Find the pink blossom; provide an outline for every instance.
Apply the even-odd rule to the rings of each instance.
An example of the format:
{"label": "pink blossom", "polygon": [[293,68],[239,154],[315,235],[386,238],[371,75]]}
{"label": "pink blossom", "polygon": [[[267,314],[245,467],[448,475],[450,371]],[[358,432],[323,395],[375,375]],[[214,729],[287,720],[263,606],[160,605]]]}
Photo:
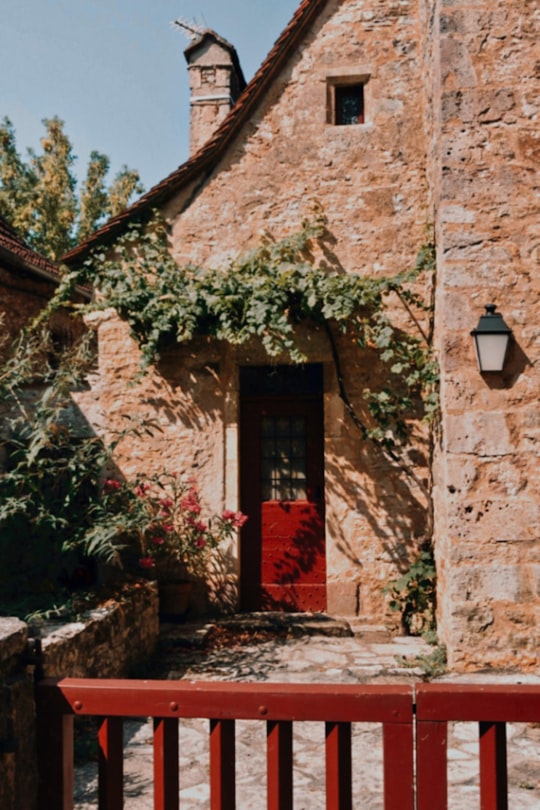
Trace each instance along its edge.
{"label": "pink blossom", "polygon": [[194,528],[198,531],[202,533],[207,531],[208,528],[207,524],[204,523],[200,521],[199,522],[193,523]]}
{"label": "pink blossom", "polygon": [[141,497],[145,495],[147,491],[152,487],[149,483],[140,483],[142,484],[137,484],[134,488],[134,493],[139,497]]}
{"label": "pink blossom", "polygon": [[206,544],[206,540],[204,537],[200,537],[195,541],[195,545],[199,548],[205,548],[207,543]]}
{"label": "pink blossom", "polygon": [[245,524],[248,519],[249,518],[240,511],[235,512],[231,510],[225,510],[222,514],[222,519],[226,521],[231,523],[235,528],[241,528]]}
{"label": "pink blossom", "polygon": [[170,499],[160,499],[159,503],[161,511],[161,514],[166,515],[170,513],[173,506],[173,501]]}
{"label": "pink blossom", "polygon": [[199,496],[195,487],[191,487],[187,494],[182,498],[181,503],[181,508],[184,510],[193,514],[199,514],[201,511],[201,507],[199,501]]}
{"label": "pink blossom", "polygon": [[248,518],[248,516],[239,511],[235,514],[234,521],[234,525],[236,528],[240,528],[247,522]]}
{"label": "pink blossom", "polygon": [[121,484],[118,480],[112,479],[107,479],[104,483],[103,488],[105,492],[112,492],[117,490],[121,488]]}
{"label": "pink blossom", "polygon": [[152,557],[144,557],[139,559],[139,566],[142,568],[148,568],[146,569],[152,568],[156,565]]}
{"label": "pink blossom", "polygon": [[165,539],[162,537],[158,536],[154,536],[153,538],[152,536],[151,542],[155,545],[162,545],[165,543]]}
{"label": "pink blossom", "polygon": [[163,523],[162,526],[163,531],[167,532],[171,532],[174,531],[174,524],[170,523]]}

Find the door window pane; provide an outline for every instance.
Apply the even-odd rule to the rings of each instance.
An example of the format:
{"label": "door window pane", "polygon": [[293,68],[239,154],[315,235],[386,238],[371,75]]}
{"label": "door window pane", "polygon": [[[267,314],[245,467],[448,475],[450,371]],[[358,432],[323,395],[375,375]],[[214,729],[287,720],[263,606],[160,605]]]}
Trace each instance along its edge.
{"label": "door window pane", "polygon": [[301,417],[283,417],[263,417],[261,425],[261,480],[262,500],[302,500],[307,498],[306,477],[306,419]]}

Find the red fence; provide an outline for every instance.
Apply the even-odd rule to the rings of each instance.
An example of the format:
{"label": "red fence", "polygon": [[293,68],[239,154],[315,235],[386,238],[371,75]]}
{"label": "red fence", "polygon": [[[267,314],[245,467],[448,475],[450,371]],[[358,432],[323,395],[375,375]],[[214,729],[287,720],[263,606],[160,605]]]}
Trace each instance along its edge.
{"label": "red fence", "polygon": [[[210,805],[213,810],[232,810],[236,807],[235,758],[235,720],[258,720],[266,723],[267,801],[268,810],[289,810],[293,808],[293,722],[314,721],[325,723],[326,806],[331,810],[352,810],[351,723],[381,722],[383,730],[384,808],[388,810],[445,810],[447,806],[447,725],[450,720],[479,722],[480,742],[481,810],[507,810],[505,722],[540,722],[540,687],[508,687],[437,685],[401,686],[321,685],[66,679],[60,681],[46,680],[37,685],[38,735],[41,781],[39,806],[48,810],[70,810],[73,806],[73,722],[75,714],[103,717],[99,731],[99,810],[120,810],[123,805],[123,717],[154,717],[154,810],[177,810],[179,806],[179,763],[178,722],[180,718],[209,718],[210,743]],[[416,724],[416,752],[412,725]]]}

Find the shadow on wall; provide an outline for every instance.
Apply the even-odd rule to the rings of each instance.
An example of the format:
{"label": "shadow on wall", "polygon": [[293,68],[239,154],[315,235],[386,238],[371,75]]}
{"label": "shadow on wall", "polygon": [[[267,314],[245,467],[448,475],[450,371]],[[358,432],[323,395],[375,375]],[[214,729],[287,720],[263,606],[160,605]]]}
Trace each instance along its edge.
{"label": "shadow on wall", "polygon": [[[370,558],[380,557],[380,551],[385,554],[398,573],[406,569],[414,552],[429,532],[428,504],[417,484],[388,460],[380,449],[373,442],[365,441],[358,444],[359,450],[354,456],[329,458],[326,464],[327,501],[339,504],[339,515],[336,510],[327,514],[330,531],[336,539],[338,549],[347,559],[352,566],[362,569],[362,540],[369,543]],[[415,466],[427,467],[427,461],[415,448]],[[357,542],[351,541],[351,535],[357,526],[359,536]],[[379,547],[374,549],[372,537]]]}
{"label": "shadow on wall", "polygon": [[508,389],[512,388],[525,371],[528,366],[532,366],[532,362],[521,348],[514,336],[510,343],[504,369],[501,373],[491,372],[481,374],[483,380],[487,387],[493,390]]}

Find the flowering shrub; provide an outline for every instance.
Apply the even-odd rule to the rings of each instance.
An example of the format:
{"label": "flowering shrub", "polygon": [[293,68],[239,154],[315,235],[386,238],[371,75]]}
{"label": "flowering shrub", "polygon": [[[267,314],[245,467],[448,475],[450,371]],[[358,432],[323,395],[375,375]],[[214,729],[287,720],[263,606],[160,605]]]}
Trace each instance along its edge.
{"label": "flowering shrub", "polygon": [[154,578],[165,579],[188,575],[200,575],[204,573],[209,551],[243,525],[248,518],[240,512],[226,510],[220,515],[203,518],[199,491],[195,483],[182,481],[176,474],[161,473],[145,480],[138,480],[134,483],[123,483],[115,479],[107,479],[103,486],[102,508],[114,524],[120,541],[135,557],[138,568]]}

